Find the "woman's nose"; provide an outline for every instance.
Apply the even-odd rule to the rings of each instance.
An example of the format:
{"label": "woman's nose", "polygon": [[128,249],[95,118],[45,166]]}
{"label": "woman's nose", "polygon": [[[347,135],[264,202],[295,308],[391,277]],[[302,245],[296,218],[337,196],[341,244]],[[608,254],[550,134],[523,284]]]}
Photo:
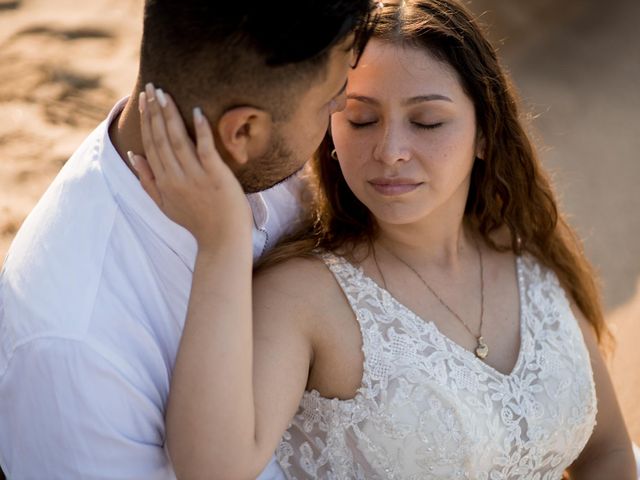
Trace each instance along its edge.
{"label": "woman's nose", "polygon": [[407,137],[399,127],[391,125],[385,127],[375,147],[374,156],[377,160],[387,164],[393,164],[399,161],[407,161],[410,157],[410,150]]}

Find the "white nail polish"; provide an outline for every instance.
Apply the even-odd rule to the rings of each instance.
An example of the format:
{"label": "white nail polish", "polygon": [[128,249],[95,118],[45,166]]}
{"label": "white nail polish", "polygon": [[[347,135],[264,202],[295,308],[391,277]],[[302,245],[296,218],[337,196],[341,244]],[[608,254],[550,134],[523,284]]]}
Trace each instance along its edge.
{"label": "white nail polish", "polygon": [[163,108],[167,106],[167,99],[162,89],[158,88],[157,90],[156,88],[156,95],[159,103]]}
{"label": "white nail polish", "polygon": [[127,151],[127,155],[129,159],[130,162],[135,169],[136,167],[136,162],[134,153],[131,151]]}
{"label": "white nail polish", "polygon": [[143,91],[139,93],[138,103],[138,107],[140,114],[144,113],[146,105],[146,95],[144,91]]}
{"label": "white nail polish", "polygon": [[202,111],[200,107],[195,107],[193,111],[194,119],[196,123],[201,123],[203,120],[204,119]]}

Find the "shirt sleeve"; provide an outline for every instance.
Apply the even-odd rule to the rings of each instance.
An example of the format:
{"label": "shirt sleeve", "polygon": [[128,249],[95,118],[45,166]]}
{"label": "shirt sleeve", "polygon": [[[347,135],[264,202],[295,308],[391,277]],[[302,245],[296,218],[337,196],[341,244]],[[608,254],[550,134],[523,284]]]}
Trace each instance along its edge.
{"label": "shirt sleeve", "polygon": [[103,355],[82,341],[56,338],[32,340],[16,349],[5,372],[0,379],[0,462],[8,479],[124,479],[174,480],[175,476],[164,448],[164,428],[162,407],[158,405]]}

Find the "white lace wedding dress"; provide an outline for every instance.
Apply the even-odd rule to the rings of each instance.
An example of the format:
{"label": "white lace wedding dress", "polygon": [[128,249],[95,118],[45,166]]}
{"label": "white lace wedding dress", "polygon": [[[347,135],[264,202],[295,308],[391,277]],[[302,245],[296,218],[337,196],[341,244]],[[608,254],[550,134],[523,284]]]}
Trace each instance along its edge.
{"label": "white lace wedding dress", "polygon": [[432,322],[421,319],[346,260],[328,253],[322,257],[335,276],[355,312],[363,337],[364,369],[362,385],[351,400],[326,399],[314,391],[305,392],[298,411],[277,450],[277,459],[288,479],[389,479],[558,480],[583,449],[595,426],[596,406],[595,388],[588,353],[579,327],[556,276],[529,256],[518,257],[517,266],[521,311],[521,345],[516,365],[509,375],[502,374],[442,334]]}

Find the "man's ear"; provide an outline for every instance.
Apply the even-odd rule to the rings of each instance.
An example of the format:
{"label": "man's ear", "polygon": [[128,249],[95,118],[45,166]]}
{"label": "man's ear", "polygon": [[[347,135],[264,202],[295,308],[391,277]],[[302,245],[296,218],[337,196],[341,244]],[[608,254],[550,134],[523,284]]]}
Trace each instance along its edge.
{"label": "man's ear", "polygon": [[265,111],[254,107],[235,107],[225,112],[220,118],[217,125],[217,132],[224,148],[237,164],[244,164],[251,158],[255,158],[266,152],[269,146],[273,127],[273,123],[271,115]]}

